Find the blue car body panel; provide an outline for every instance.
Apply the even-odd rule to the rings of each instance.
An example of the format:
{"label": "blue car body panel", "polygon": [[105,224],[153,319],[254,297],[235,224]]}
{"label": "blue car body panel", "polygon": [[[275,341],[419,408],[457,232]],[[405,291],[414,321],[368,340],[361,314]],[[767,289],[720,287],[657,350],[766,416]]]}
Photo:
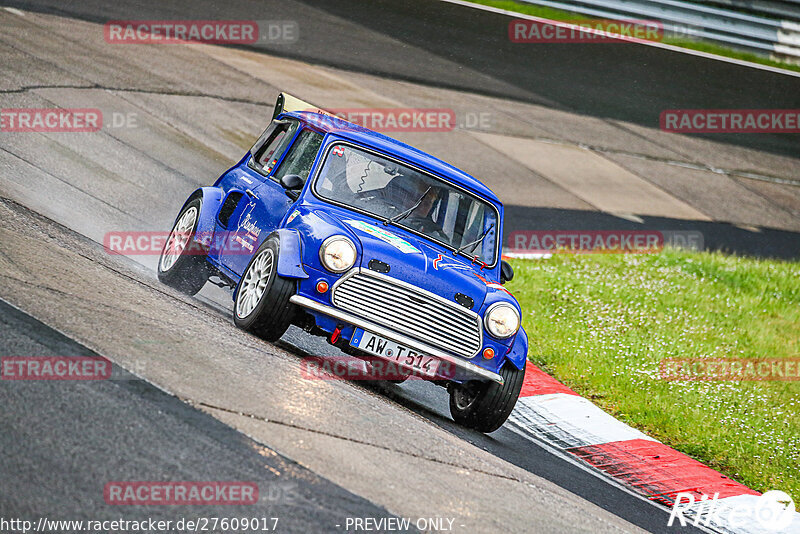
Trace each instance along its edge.
{"label": "blue car body panel", "polygon": [[[490,265],[477,263],[411,230],[395,225],[387,225],[374,216],[328,202],[316,195],[312,186],[317,171],[331,144],[346,142],[377,152],[435,175],[482,198],[497,210],[497,227],[491,236],[499,251],[502,233],[503,205],[492,191],[475,178],[448,164],[414,148],[376,132],[352,125],[346,128],[319,126],[326,123],[315,113],[299,112],[280,115],[278,119],[293,118],[301,122],[291,142],[306,128],[320,133],[324,138],[305,184],[295,199],[289,197],[281,184],[271,177],[272,173],[262,174],[252,165],[250,152],[222,175],[213,186],[197,189],[190,198],[202,196],[203,201],[196,239],[208,247],[207,259],[217,271],[237,286],[251,259],[268,236],[276,236],[280,243],[277,273],[283,277],[297,279],[297,294],[331,307],[331,290],[321,294],[315,288],[322,280],[332,287],[344,274],[331,273],[320,263],[319,250],[323,241],[333,235],[345,235],[355,244],[357,252],[356,268],[367,269],[370,260],[377,259],[391,266],[390,276],[452,301],[457,293],[468,296],[473,302],[472,310],[482,319],[489,306],[500,301],[511,303],[522,317],[522,312],[516,300],[500,283],[500,257]],[[497,373],[506,361],[521,370],[527,357],[527,335],[521,327],[516,335],[504,340],[494,338],[483,328],[483,348],[494,348],[495,357],[487,360],[478,354],[470,359],[471,363]],[[354,328],[319,312],[307,310],[321,330],[331,333],[338,327],[342,339],[349,340]],[[271,170],[278,169],[287,150],[272,162]]]}

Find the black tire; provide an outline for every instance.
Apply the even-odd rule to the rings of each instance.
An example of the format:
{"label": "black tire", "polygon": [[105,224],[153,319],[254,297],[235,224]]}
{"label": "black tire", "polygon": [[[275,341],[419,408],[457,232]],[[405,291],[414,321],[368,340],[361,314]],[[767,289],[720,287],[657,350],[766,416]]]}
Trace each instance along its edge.
{"label": "black tire", "polygon": [[[193,241],[197,229],[202,203],[202,198],[197,198],[186,204],[177,217],[159,258],[157,269],[158,279],[163,283],[189,295],[194,295],[202,289],[209,277],[209,266],[207,262],[205,249]],[[193,210],[195,216],[191,227],[180,232],[182,236],[188,235],[188,241],[178,254],[172,254],[170,259],[165,256],[168,248],[175,249],[173,235],[188,213]]]}
{"label": "black tire", "polygon": [[[271,342],[277,341],[286,332],[296,313],[296,306],[290,303],[289,299],[296,291],[296,282],[292,279],[280,277],[277,273],[277,262],[280,251],[279,237],[273,235],[268,237],[262,244],[253,256],[244,272],[234,299],[234,321],[236,326]],[[254,292],[255,303],[252,308],[248,309],[253,303],[247,304],[244,300],[249,289],[244,288],[244,284],[256,283],[265,269],[264,265],[258,268],[257,262],[261,261],[262,255],[271,257],[272,264],[266,279],[266,283],[260,295]],[[249,274],[254,277],[248,280]]]}
{"label": "black tire", "polygon": [[450,411],[453,418],[460,425],[486,433],[493,432],[502,426],[512,411],[518,399],[522,387],[525,371],[525,367],[519,370],[508,362],[499,370],[505,381],[503,385],[493,382],[479,382],[475,381],[462,385],[453,384],[450,389]]}

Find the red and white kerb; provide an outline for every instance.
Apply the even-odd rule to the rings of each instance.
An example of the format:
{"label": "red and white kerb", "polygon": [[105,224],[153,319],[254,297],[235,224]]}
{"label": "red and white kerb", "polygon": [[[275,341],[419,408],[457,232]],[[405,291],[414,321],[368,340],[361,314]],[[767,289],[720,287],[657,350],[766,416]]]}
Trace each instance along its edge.
{"label": "red and white kerb", "polygon": [[[509,419],[524,434],[542,441],[570,455],[635,492],[655,502],[672,508],[678,493],[691,493],[699,504],[704,497],[712,500],[717,493],[719,504],[733,506],[757,499],[760,493],[665,445],[616,419],[529,362],[520,397]],[[730,532],[723,515],[720,523],[708,527],[721,532]],[[753,523],[752,529],[737,524],[736,532],[759,532],[757,521]],[[800,525],[800,512],[791,525]]]}

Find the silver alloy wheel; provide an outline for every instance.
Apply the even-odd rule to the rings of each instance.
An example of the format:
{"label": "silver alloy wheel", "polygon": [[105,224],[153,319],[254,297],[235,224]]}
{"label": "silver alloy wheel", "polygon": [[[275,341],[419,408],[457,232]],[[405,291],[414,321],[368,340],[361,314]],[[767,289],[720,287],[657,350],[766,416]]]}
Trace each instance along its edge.
{"label": "silver alloy wheel", "polygon": [[187,209],[177,222],[169,236],[163,251],[160,263],[160,270],[165,273],[172,268],[185,249],[189,241],[197,220],[198,210],[193,206]]}
{"label": "silver alloy wheel", "polygon": [[242,281],[237,295],[236,312],[237,316],[242,319],[250,315],[257,306],[265,292],[266,288],[274,267],[274,255],[272,250],[267,248],[262,251],[250,265]]}

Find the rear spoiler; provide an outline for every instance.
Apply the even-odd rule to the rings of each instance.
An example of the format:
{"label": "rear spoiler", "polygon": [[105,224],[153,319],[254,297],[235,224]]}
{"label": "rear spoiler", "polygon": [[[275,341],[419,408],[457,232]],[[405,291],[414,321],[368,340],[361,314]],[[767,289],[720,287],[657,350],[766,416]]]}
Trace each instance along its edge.
{"label": "rear spoiler", "polygon": [[273,120],[282,113],[289,112],[304,111],[318,113],[331,116],[335,116],[334,114],[327,111],[282,91],[278,96],[272,118]]}

